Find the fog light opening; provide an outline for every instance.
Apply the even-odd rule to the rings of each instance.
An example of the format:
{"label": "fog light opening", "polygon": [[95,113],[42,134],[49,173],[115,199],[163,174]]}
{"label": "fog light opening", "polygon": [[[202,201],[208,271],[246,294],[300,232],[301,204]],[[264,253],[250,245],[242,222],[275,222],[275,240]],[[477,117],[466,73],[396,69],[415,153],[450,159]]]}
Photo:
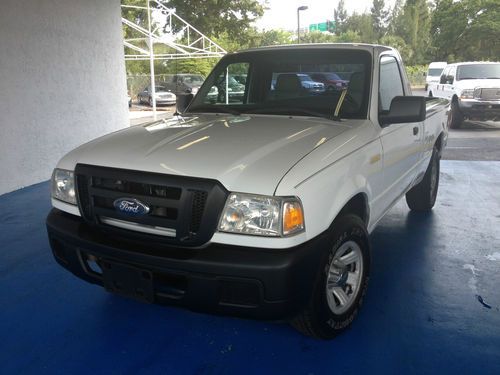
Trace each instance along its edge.
{"label": "fog light opening", "polygon": [[86,257],[86,261],[87,265],[91,272],[98,275],[102,275],[103,272],[101,267],[98,261],[97,257],[93,256],[95,255],[87,254]]}

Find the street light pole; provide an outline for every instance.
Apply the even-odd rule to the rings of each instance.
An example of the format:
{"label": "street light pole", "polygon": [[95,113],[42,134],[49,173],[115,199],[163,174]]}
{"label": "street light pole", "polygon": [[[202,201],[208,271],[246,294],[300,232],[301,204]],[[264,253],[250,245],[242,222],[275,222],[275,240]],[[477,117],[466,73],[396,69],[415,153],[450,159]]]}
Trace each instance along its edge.
{"label": "street light pole", "polygon": [[300,11],[309,9],[308,8],[308,6],[301,6],[297,8],[297,42],[299,45],[300,41]]}

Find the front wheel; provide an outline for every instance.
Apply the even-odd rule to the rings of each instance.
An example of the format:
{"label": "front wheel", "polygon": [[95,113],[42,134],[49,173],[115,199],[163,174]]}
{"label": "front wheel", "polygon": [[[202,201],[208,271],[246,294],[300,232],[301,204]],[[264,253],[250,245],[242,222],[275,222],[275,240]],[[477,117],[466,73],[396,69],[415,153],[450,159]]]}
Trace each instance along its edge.
{"label": "front wheel", "polygon": [[456,129],[460,127],[464,121],[464,117],[460,110],[458,106],[458,103],[455,99],[451,104],[451,108],[448,114],[448,128],[452,129]]}
{"label": "front wheel", "polygon": [[319,272],[310,301],[305,309],[291,321],[292,326],[302,333],[309,336],[322,339],[331,339],[349,327],[357,315],[367,289],[370,265],[370,253],[368,235],[364,223],[359,217],[352,215],[346,215],[336,220],[329,236],[329,246],[320,265]]}
{"label": "front wheel", "polygon": [[439,184],[440,162],[440,154],[438,148],[434,147],[433,153],[429,165],[421,182],[410,189],[406,194],[406,201],[410,209],[414,211],[430,211],[435,204]]}

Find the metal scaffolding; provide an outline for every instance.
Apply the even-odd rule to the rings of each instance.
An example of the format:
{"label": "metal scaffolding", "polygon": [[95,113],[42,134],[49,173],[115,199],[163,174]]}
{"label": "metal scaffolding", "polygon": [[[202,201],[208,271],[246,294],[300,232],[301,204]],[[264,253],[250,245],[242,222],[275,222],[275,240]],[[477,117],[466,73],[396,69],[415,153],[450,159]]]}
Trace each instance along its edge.
{"label": "metal scaffolding", "polygon": [[[150,60],[151,90],[154,117],[156,120],[156,107],[154,73],[154,60],[169,60],[193,58],[219,58],[226,54],[225,50],[178,15],[159,1],[155,0],[145,0],[146,6],[122,5],[122,10],[133,9],[147,12],[147,25],[141,25],[139,20],[132,20],[122,17],[122,22],[125,32],[124,44],[125,48],[125,60]],[[155,52],[155,45],[163,47],[157,47]]]}

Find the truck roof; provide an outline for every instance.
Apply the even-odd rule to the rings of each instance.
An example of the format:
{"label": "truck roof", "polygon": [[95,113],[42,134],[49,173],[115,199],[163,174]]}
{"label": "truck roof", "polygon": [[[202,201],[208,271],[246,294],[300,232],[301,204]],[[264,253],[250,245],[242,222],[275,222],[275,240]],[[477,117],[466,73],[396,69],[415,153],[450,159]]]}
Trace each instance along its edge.
{"label": "truck roof", "polygon": [[263,51],[282,50],[313,49],[322,48],[329,49],[327,48],[336,49],[360,49],[370,51],[377,50],[377,52],[395,50],[391,47],[376,44],[354,43],[312,43],[308,44],[292,44],[282,45],[268,46],[252,48],[235,52],[235,54],[239,53],[254,52]]}
{"label": "truck roof", "polygon": [[456,63],[448,64],[448,66],[458,66],[465,65],[482,64],[499,64],[500,62],[490,61],[472,61],[470,62],[460,62]]}

